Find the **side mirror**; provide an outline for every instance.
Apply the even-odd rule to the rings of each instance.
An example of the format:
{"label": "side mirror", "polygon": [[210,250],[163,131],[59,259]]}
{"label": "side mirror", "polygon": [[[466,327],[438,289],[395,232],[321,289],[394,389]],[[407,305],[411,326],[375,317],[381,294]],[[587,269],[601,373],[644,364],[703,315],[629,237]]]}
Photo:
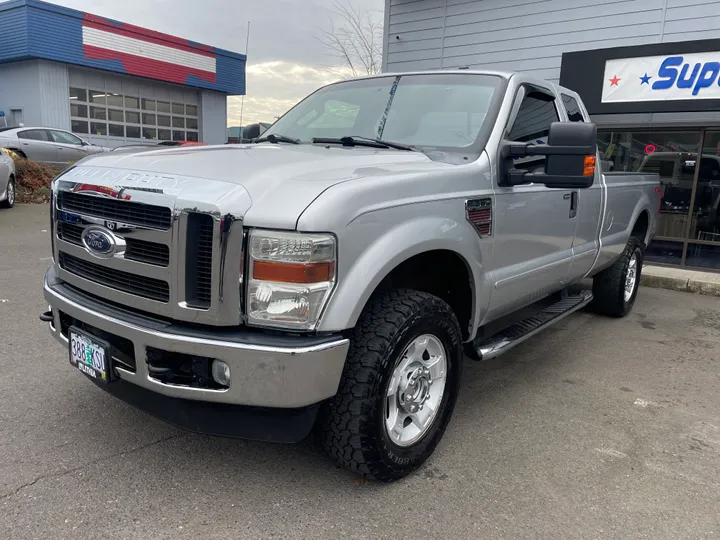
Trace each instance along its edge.
{"label": "side mirror", "polygon": [[90,145],[87,141],[83,140],[81,140],[81,146],[90,146]]}
{"label": "side mirror", "polygon": [[[597,149],[597,128],[593,123],[567,122],[553,122],[550,127],[547,145],[535,145],[528,143],[505,142],[501,149],[503,161],[506,165],[501,172],[500,185],[509,186],[531,183],[541,183],[551,188],[570,189],[591,187],[594,181]],[[546,156],[544,173],[532,174],[528,171],[516,168],[512,162],[512,158],[523,158],[531,156]]]}

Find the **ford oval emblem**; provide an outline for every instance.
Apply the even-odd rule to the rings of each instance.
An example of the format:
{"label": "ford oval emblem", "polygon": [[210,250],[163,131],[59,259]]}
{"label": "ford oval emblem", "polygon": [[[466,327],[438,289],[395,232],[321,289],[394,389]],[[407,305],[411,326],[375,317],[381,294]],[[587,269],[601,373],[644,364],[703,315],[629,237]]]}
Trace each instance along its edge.
{"label": "ford oval emblem", "polygon": [[92,226],[84,229],[82,233],[81,238],[83,244],[89,253],[101,258],[108,258],[113,256],[117,243],[116,237],[108,230],[104,228],[96,226]]}

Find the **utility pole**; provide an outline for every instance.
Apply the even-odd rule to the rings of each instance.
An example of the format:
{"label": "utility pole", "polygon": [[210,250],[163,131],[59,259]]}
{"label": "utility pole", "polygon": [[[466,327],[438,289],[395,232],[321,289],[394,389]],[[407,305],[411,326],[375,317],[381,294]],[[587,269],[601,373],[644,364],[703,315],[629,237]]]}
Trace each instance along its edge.
{"label": "utility pole", "polygon": [[[240,138],[242,142],[243,137],[242,133],[243,127],[243,118],[244,100],[245,94],[243,94],[241,98],[240,126],[241,130],[241,134]],[[247,24],[246,43],[245,53],[246,57],[246,69],[247,67],[247,56],[249,43],[250,27],[250,20]],[[245,85],[245,93],[247,93],[247,78],[246,76]],[[246,71],[247,74],[247,68]]]}

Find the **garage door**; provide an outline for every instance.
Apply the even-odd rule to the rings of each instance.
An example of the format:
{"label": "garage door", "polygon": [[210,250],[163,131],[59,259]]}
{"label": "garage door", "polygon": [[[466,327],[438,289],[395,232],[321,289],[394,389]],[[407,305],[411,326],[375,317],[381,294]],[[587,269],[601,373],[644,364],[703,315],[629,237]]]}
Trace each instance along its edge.
{"label": "garage door", "polygon": [[133,77],[127,77],[90,70],[73,69],[69,69],[71,126],[73,132],[93,143],[111,147],[141,142],[174,141],[200,141],[198,106],[199,99],[197,90],[180,86],[164,84]]}

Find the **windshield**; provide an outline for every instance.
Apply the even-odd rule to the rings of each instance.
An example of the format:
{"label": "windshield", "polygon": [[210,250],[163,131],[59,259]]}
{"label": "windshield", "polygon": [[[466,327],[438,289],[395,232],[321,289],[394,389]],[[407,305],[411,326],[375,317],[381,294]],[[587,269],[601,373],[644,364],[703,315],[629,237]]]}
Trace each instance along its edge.
{"label": "windshield", "polygon": [[420,147],[440,148],[444,150],[468,147],[476,141],[502,79],[497,76],[474,74],[425,74],[417,75],[389,76],[343,82],[322,88],[298,104],[264,133],[263,137],[271,134],[287,136],[309,144],[313,138],[337,138],[349,136],[379,139]]}

